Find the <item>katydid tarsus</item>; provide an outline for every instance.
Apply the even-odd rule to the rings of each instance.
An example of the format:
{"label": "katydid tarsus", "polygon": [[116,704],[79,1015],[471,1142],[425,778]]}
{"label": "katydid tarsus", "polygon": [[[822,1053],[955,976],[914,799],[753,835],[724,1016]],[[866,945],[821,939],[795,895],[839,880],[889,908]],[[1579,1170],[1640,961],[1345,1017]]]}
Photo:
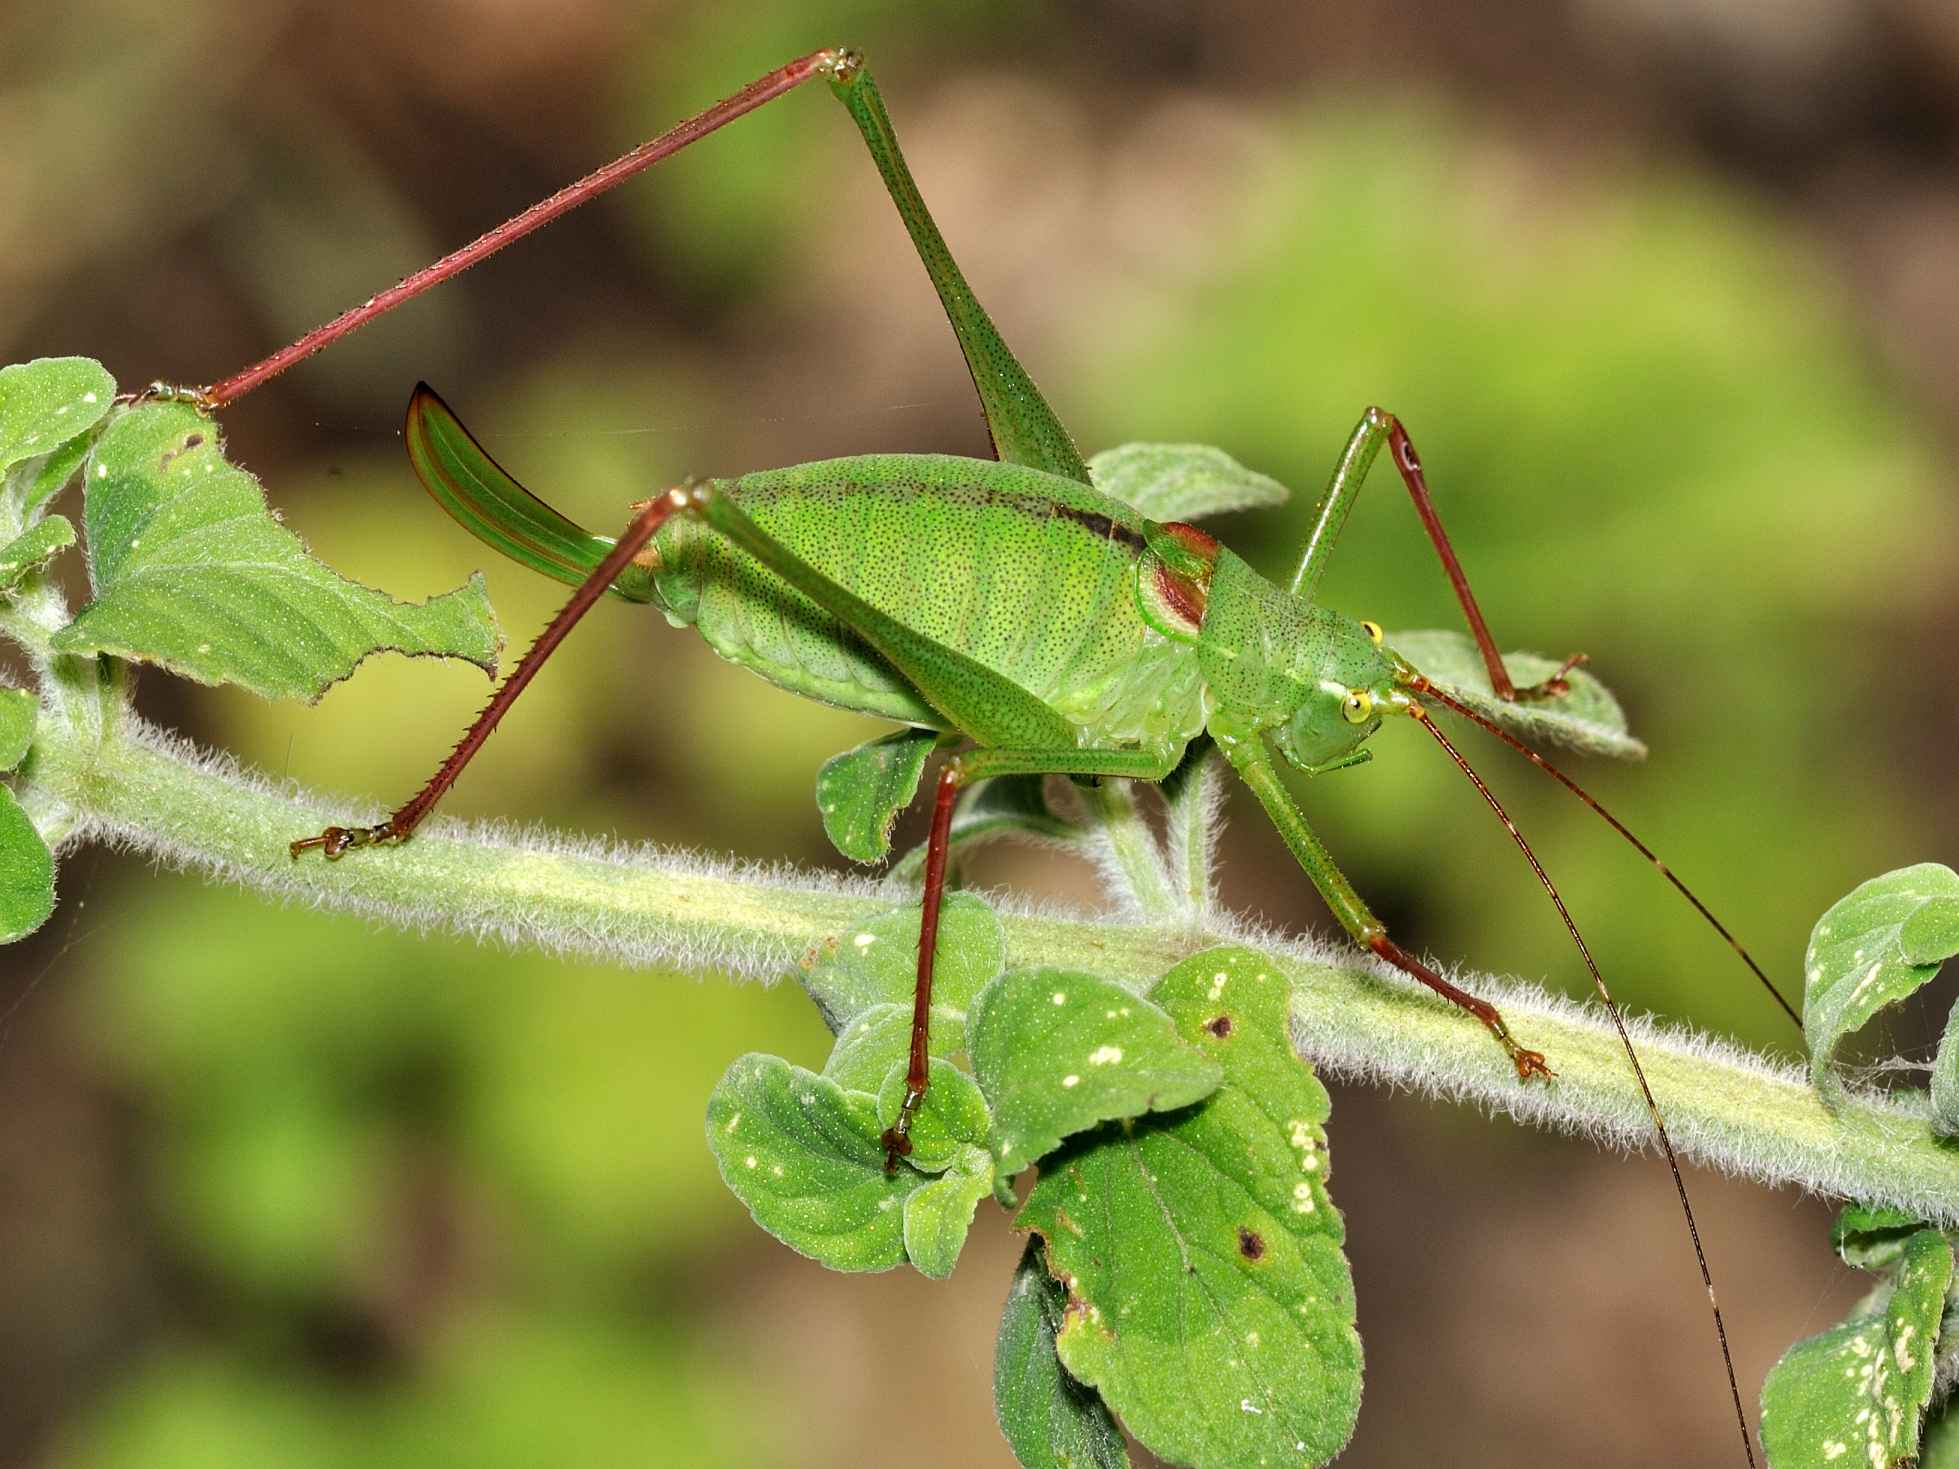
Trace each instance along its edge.
{"label": "katydid tarsus", "polygon": [[[1740,947],[1651,851],[1565,776],[1495,723],[1451,697],[1385,644],[1380,628],[1317,604],[1318,585],[1361,484],[1384,447],[1442,561],[1498,697],[1509,702],[1559,699],[1577,657],[1535,687],[1516,689],[1435,511],[1422,465],[1400,421],[1376,407],[1363,413],[1318,503],[1294,578],[1282,589],[1194,525],[1156,522],[1096,487],[1072,440],[970,291],[914,185],[869,72],[850,51],[819,51],[783,67],[253,367],[188,396],[217,409],[357,327],[732,120],[813,78],[825,78],[855,120],[939,295],[970,369],[998,460],[874,454],[674,487],[643,502],[617,541],[593,535],[551,510],[501,470],[430,390],[418,389],[408,411],[408,448],[425,486],[469,530],[518,561],[578,587],[426,786],[378,826],[328,829],[291,845],[336,859],[353,848],[407,840],[570,629],[605,592],[659,606],[675,624],[693,624],[719,653],[792,692],[899,722],[919,749],[948,748],[932,804],[905,1103],[885,1137],[888,1168],[900,1168],[928,1072],[933,965],[954,801],[972,783],[1009,774],[1162,781],[1205,742],[1214,742],[1263,807],[1349,937],[1473,1016],[1492,1032],[1524,1085],[1552,1079],[1546,1058],[1513,1036],[1500,1013],[1397,945],[1329,855],[1280,777],[1280,762],[1309,778],[1367,761],[1365,742],[1390,715],[1411,718],[1427,730],[1497,814],[1552,900],[1615,1024],[1620,1013],[1561,898],[1517,828],[1430,715],[1439,704],[1489,729],[1568,785],[1646,855],[1740,953]],[[1660,1111],[1622,1023],[1619,1031],[1673,1176],[1708,1296],[1748,1461],[1753,1447],[1697,1225]]]}

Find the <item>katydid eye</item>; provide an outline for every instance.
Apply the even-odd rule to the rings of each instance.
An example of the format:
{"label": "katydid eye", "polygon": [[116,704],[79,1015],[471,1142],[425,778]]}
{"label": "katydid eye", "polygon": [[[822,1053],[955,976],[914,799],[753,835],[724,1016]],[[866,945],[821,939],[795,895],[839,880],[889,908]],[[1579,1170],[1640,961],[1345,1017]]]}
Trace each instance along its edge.
{"label": "katydid eye", "polygon": [[1363,620],[1360,625],[1374,645],[1379,646],[1383,643],[1383,630],[1379,624],[1370,620]]}
{"label": "katydid eye", "polygon": [[1355,724],[1365,723],[1373,714],[1375,701],[1371,692],[1364,690],[1349,692],[1343,703],[1343,716],[1349,722]]}

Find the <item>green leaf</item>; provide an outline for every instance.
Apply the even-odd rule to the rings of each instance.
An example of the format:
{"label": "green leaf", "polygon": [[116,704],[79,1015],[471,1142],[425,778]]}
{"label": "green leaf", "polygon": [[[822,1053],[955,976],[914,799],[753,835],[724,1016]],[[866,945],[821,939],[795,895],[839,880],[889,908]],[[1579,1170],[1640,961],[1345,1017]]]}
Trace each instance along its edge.
{"label": "green leaf", "polygon": [[[1000,776],[980,783],[960,798],[949,832],[949,851],[953,854],[1001,836],[1018,835],[1049,844],[1074,845],[1084,834],[1082,826],[1055,811],[1046,798],[1046,777],[1041,775]],[[927,848],[922,842],[893,865],[890,875],[895,882],[916,883],[922,876]]]}
{"label": "green leaf", "polygon": [[[910,1136],[912,1149],[905,1159],[912,1168],[924,1173],[940,1173],[955,1165],[969,1147],[986,1143],[992,1118],[986,1100],[972,1078],[948,1061],[934,1057],[931,1061],[927,1089],[913,1120]],[[907,1089],[908,1058],[892,1064],[877,1093],[877,1113],[882,1129],[896,1125]],[[992,1173],[989,1165],[986,1188],[990,1189]]]}
{"label": "green leaf", "polygon": [[56,555],[74,544],[75,534],[71,523],[62,516],[49,516],[0,549],[0,593],[5,593],[31,573],[37,571]]}
{"label": "green leaf", "polygon": [[995,1351],[994,1398],[997,1422],[1021,1465],[1029,1469],[1128,1469],[1129,1459],[1119,1430],[1098,1395],[1069,1377],[1061,1368],[1054,1343],[1061,1328],[1066,1295],[1042,1267],[1040,1242],[1031,1239],[1015,1272],[1003,1314]]}
{"label": "green leaf", "polygon": [[1844,1469],[1891,1469],[1918,1457],[1921,1420],[1932,1394],[1936,1342],[1946,1293],[1953,1271],[1952,1249],[1936,1229],[1920,1229],[1903,1243],[1888,1303],[1876,1313],[1845,1323],[1793,1346],[1770,1372],[1763,1388],[1761,1430],[1768,1457],[1776,1469]]}
{"label": "green leaf", "polygon": [[707,1139],[724,1180],[763,1229],[793,1249],[839,1272],[883,1271],[905,1259],[903,1201],[921,1182],[921,1175],[905,1167],[887,1176],[875,1099],[769,1055],[750,1054],[737,1059],[714,1090],[707,1110]]}
{"label": "green leaf", "polygon": [[[870,1006],[897,1003],[909,1008],[915,991],[921,908],[914,901],[879,915],[828,946],[806,968],[802,982],[833,1032],[839,1034]],[[948,894],[942,906],[934,975],[934,1010],[943,1006],[963,1016],[977,991],[1005,967],[1005,937],[999,919],[981,899],[967,894]]]}
{"label": "green leaf", "polygon": [[909,727],[885,735],[825,762],[817,777],[817,800],[826,833],[837,850],[851,860],[866,863],[881,862],[890,852],[890,832],[897,816],[915,797],[926,761],[940,738],[937,731]]}
{"label": "green leaf", "polygon": [[1099,490],[1130,505],[1148,519],[1161,522],[1194,520],[1204,516],[1244,509],[1283,505],[1290,495],[1286,487],[1264,475],[1246,468],[1223,450],[1205,445],[1183,444],[1129,443],[1097,453],[1088,461],[1092,485]]}
{"label": "green leaf", "polygon": [[41,926],[53,910],[54,899],[54,861],[47,846],[8,788],[0,785],[0,944],[21,939]]}
{"label": "green leaf", "polygon": [[375,651],[461,657],[491,671],[501,641],[478,576],[460,589],[420,604],[401,603],[345,579],[308,555],[300,539],[271,516],[256,480],[224,460],[215,426],[184,402],[139,405],[110,423],[91,452],[86,471],[88,554],[96,599],[52,640],[57,651],[79,654],[107,653],[153,663],[205,683],[237,683],[265,697],[317,697]]}
{"label": "green leaf", "polygon": [[1183,1107],[1210,1095],[1223,1079],[1219,1066],[1182,1041],[1170,1015],[1117,983],[1082,972],[1045,968],[1014,971],[993,981],[974,999],[966,1036],[980,1088],[993,1109],[994,1149],[1001,1174],[1011,1176],[1052,1151],[1066,1138],[1104,1122]]}
{"label": "green leaf", "polygon": [[1886,1267],[1895,1261],[1912,1235],[1925,1227],[1923,1222],[1907,1211],[1891,1207],[1854,1204],[1841,1211],[1832,1228],[1831,1245],[1846,1263],[1868,1270]]}
{"label": "green leaf", "polygon": [[1288,995],[1284,979],[1250,950],[1220,948],[1186,959],[1151,992],[1182,1036],[1223,1068],[1224,1084],[1203,1103],[1176,1113],[1150,1115],[1079,1136],[1046,1161],[1018,1224],[1043,1236],[1048,1270],[1068,1292],[1066,1320],[1056,1340],[1062,1363],[1078,1380],[1097,1388],[1126,1427],[1154,1453],[1194,1467],[1325,1463],[1349,1440],[1358,1408],[1361,1360],[1351,1276],[1341,1250],[1344,1224],[1327,1197],[1326,1091],[1291,1051],[1287,1033]]}
{"label": "green leaf", "polygon": [[[1470,636],[1450,630],[1423,630],[1389,634],[1385,642],[1444,691],[1521,738],[1534,742],[1556,744],[1585,753],[1631,760],[1645,759],[1647,747],[1629,734],[1623,712],[1610,691],[1583,667],[1569,672],[1570,692],[1558,697],[1527,702],[1501,700],[1494,695],[1482,656]],[[1504,664],[1519,688],[1535,685],[1557,672],[1560,663],[1533,653],[1505,653]]]}
{"label": "green leaf", "polygon": [[903,1213],[903,1235],[906,1254],[915,1269],[929,1278],[942,1279],[951,1276],[972,1224],[978,1201],[991,1192],[995,1176],[991,1157],[984,1147],[968,1144],[961,1147],[941,1175],[915,1189],[906,1200]]}
{"label": "green leaf", "polygon": [[1933,1114],[1932,1121],[1935,1132],[1948,1137],[1959,1136],[1959,1006],[1955,1006],[1948,1016],[1947,1023],[1935,1056],[1930,1085]]}
{"label": "green leaf", "polygon": [[[1959,895],[1959,874],[1940,864],[1926,863],[1893,871],[1859,885],[1822,914],[1810,936],[1805,961],[1804,1032],[1810,1050],[1812,1083],[1829,1099],[1843,1094],[1832,1063],[1838,1046],[1880,1010],[1910,995],[1933,977],[1951,951],[1939,952],[1931,942],[1950,931],[1944,909]],[[1949,1071],[1954,1063],[1943,1045],[1934,1072]],[[1909,926],[1916,940],[1908,952],[1905,935]]]}
{"label": "green leaf", "polygon": [[94,434],[84,432],[46,454],[19,462],[5,471],[4,487],[0,489],[0,503],[15,505],[24,522],[31,521],[36,511],[69,483],[80,469],[93,444]]}
{"label": "green leaf", "polygon": [[[913,1007],[910,1003],[874,1005],[860,1012],[839,1035],[822,1073],[846,1089],[878,1094],[895,1063],[907,1063]],[[965,1050],[965,1013],[933,1005],[930,1032],[930,1051],[934,1057],[957,1055]]]}
{"label": "green leaf", "polygon": [[24,760],[30,748],[39,710],[38,700],[28,691],[0,686],[0,773],[13,770]]}
{"label": "green leaf", "polygon": [[108,412],[115,393],[115,381],[99,363],[85,357],[46,358],[0,368],[0,470],[51,451],[84,433]]}

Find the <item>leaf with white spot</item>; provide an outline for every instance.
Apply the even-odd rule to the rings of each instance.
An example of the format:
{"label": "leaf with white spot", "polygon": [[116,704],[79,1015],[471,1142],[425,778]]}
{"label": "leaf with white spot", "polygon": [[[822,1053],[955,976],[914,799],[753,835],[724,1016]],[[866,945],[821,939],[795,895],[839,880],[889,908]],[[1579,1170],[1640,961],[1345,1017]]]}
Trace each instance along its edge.
{"label": "leaf with white spot", "polygon": [[[972,1078],[947,1060],[932,1058],[927,1088],[913,1119],[909,1137],[912,1147],[905,1160],[912,1168],[925,1173],[940,1173],[959,1162],[969,1147],[986,1143],[991,1118],[986,1100]],[[879,1122],[886,1129],[896,1125],[907,1090],[908,1061],[902,1059],[891,1066],[877,1093]],[[989,1168],[987,1187],[992,1183]]]}
{"label": "leaf with white spot", "polygon": [[1161,522],[1194,520],[1209,515],[1284,504],[1290,495],[1285,485],[1248,468],[1221,449],[1207,445],[1163,443],[1129,443],[1096,453],[1088,462],[1093,487],[1124,502],[1149,519]]}
{"label": "leaf with white spot", "polygon": [[1211,1094],[1223,1078],[1218,1066],[1180,1039],[1174,1021],[1163,1010],[1115,982],[1081,972],[1046,968],[1015,971],[997,978],[975,998],[968,1022],[968,1047],[980,1087],[993,1109],[994,1145],[1001,1174],[1011,1176],[1059,1146],[1065,1138],[1107,1121],[1186,1106]]}
{"label": "leaf with white spot", "polygon": [[874,1096],[846,1091],[831,1081],[773,1056],[749,1054],[733,1063],[709,1099],[706,1135],[723,1179],[763,1229],[793,1249],[839,1272],[883,1271],[904,1261],[903,1204],[924,1179],[908,1167],[887,1176]]}
{"label": "leaf with white spot", "polygon": [[156,664],[204,683],[236,683],[262,696],[316,698],[374,652],[460,657],[493,671],[501,641],[478,576],[458,590],[411,605],[345,579],[311,556],[298,537],[273,518],[255,478],[225,460],[215,425],[186,403],[149,403],[110,421],[90,453],[85,473],[88,558],[96,599],[52,639],[57,651],[82,655],[106,653]]}
{"label": "leaf with white spot", "polygon": [[[1959,875],[1941,864],[1927,863],[1896,870],[1861,884],[1823,913],[1811,934],[1805,959],[1804,1032],[1810,1052],[1812,1081],[1828,1101],[1840,1098],[1844,1090],[1832,1063],[1838,1046],[1883,1008],[1907,997],[1929,981],[1959,944],[1951,917],[1959,902]],[[1953,1068],[1959,1065],[1949,1046],[1942,1046],[1935,1073],[1945,1072],[1945,1105],[1956,1110],[1943,1116],[1945,1130],[1959,1130],[1959,1098],[1953,1097]]]}
{"label": "leaf with white spot", "polygon": [[[838,1033],[873,1005],[898,1004],[910,1007],[915,988],[922,907],[915,901],[881,914],[825,945],[803,973],[803,984],[834,1034]],[[948,894],[941,909],[934,979],[934,1009],[942,1006],[963,1014],[979,989],[1005,966],[1005,936],[998,918],[983,900],[969,894]]]}
{"label": "leaf with white spot", "polygon": [[[1421,630],[1387,634],[1386,643],[1445,692],[1527,742],[1557,744],[1584,753],[1628,760],[1644,760],[1647,746],[1629,734],[1624,712],[1610,691],[1585,668],[1575,668],[1566,675],[1570,691],[1558,696],[1527,701],[1502,700],[1494,694],[1482,655],[1470,636],[1451,630]],[[1533,686],[1557,673],[1561,663],[1535,653],[1517,652],[1502,655],[1506,669],[1519,689]]]}
{"label": "leaf with white spot", "polygon": [[1054,1343],[1062,1325],[1066,1295],[1043,1268],[1039,1240],[1030,1240],[1013,1277],[996,1344],[993,1394],[997,1421],[1021,1465],[1028,1469],[1128,1469],[1129,1460],[1121,1434],[1098,1394],[1069,1377],[1061,1368]]}
{"label": "leaf with white spot", "polygon": [[906,727],[827,760],[818,773],[816,793],[819,810],[827,834],[840,853],[854,862],[871,863],[882,861],[890,852],[890,831],[899,812],[914,800],[925,764],[940,737],[938,731]]}
{"label": "leaf with white spot", "polygon": [[[908,1062],[913,1005],[893,1003],[872,1006],[860,1012],[838,1035],[822,1074],[849,1090],[877,1093],[894,1066]],[[933,1005],[930,1029],[930,1050],[935,1059],[964,1052],[964,1013]]]}
{"label": "leaf with white spot", "polygon": [[108,412],[115,392],[114,380],[100,364],[85,357],[46,358],[0,368],[0,470],[47,455],[86,432]]}
{"label": "leaf with white spot", "polygon": [[911,1193],[904,1205],[903,1235],[906,1253],[914,1268],[930,1279],[943,1279],[951,1276],[969,1232],[979,1200],[991,1193],[995,1174],[990,1154],[981,1146],[967,1144],[960,1147],[943,1172]]}
{"label": "leaf with white spot", "polygon": [[1148,1115],[1078,1136],[1049,1158],[1017,1224],[1043,1237],[1047,1268],[1069,1297],[1056,1347],[1069,1373],[1097,1390],[1134,1436],[1163,1459],[1195,1466],[1320,1465],[1338,1453],[1351,1435],[1358,1408],[1362,1364],[1351,1276],[1342,1251],[1344,1224],[1326,1195],[1328,1094],[1290,1049],[1287,983],[1261,956],[1243,949],[1218,949],[1186,959],[1150,992],[1184,1039],[1223,1068],[1223,1083],[1206,1101],[1174,1113]]}
{"label": "leaf with white spot", "polygon": [[1777,1469],[1894,1469],[1918,1458],[1922,1420],[1933,1389],[1935,1351],[1946,1294],[1953,1274],[1952,1249],[1939,1231],[1927,1227],[1908,1237],[1899,1253],[1888,1301],[1877,1311],[1795,1344],[1769,1373],[1762,1392],[1761,1432],[1769,1462]]}

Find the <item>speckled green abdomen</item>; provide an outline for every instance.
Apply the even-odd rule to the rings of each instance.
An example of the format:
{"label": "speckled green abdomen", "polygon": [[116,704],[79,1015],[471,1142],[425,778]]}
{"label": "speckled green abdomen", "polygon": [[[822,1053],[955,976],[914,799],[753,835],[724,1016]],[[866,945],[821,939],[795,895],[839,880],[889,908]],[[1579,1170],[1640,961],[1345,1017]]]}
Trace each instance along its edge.
{"label": "speckled green abdomen", "polygon": [[[1018,684],[1072,724],[1085,745],[1182,743],[1203,727],[1203,699],[1193,651],[1147,627],[1136,604],[1135,575],[1143,522],[1131,508],[1070,480],[1015,465],[938,455],[877,455],[817,462],[713,484],[796,555],[883,613]],[[895,667],[838,620],[694,518],[674,518],[658,533],[656,591],[671,618],[695,625],[718,654],[799,695],[919,725],[946,729],[950,724]]]}

